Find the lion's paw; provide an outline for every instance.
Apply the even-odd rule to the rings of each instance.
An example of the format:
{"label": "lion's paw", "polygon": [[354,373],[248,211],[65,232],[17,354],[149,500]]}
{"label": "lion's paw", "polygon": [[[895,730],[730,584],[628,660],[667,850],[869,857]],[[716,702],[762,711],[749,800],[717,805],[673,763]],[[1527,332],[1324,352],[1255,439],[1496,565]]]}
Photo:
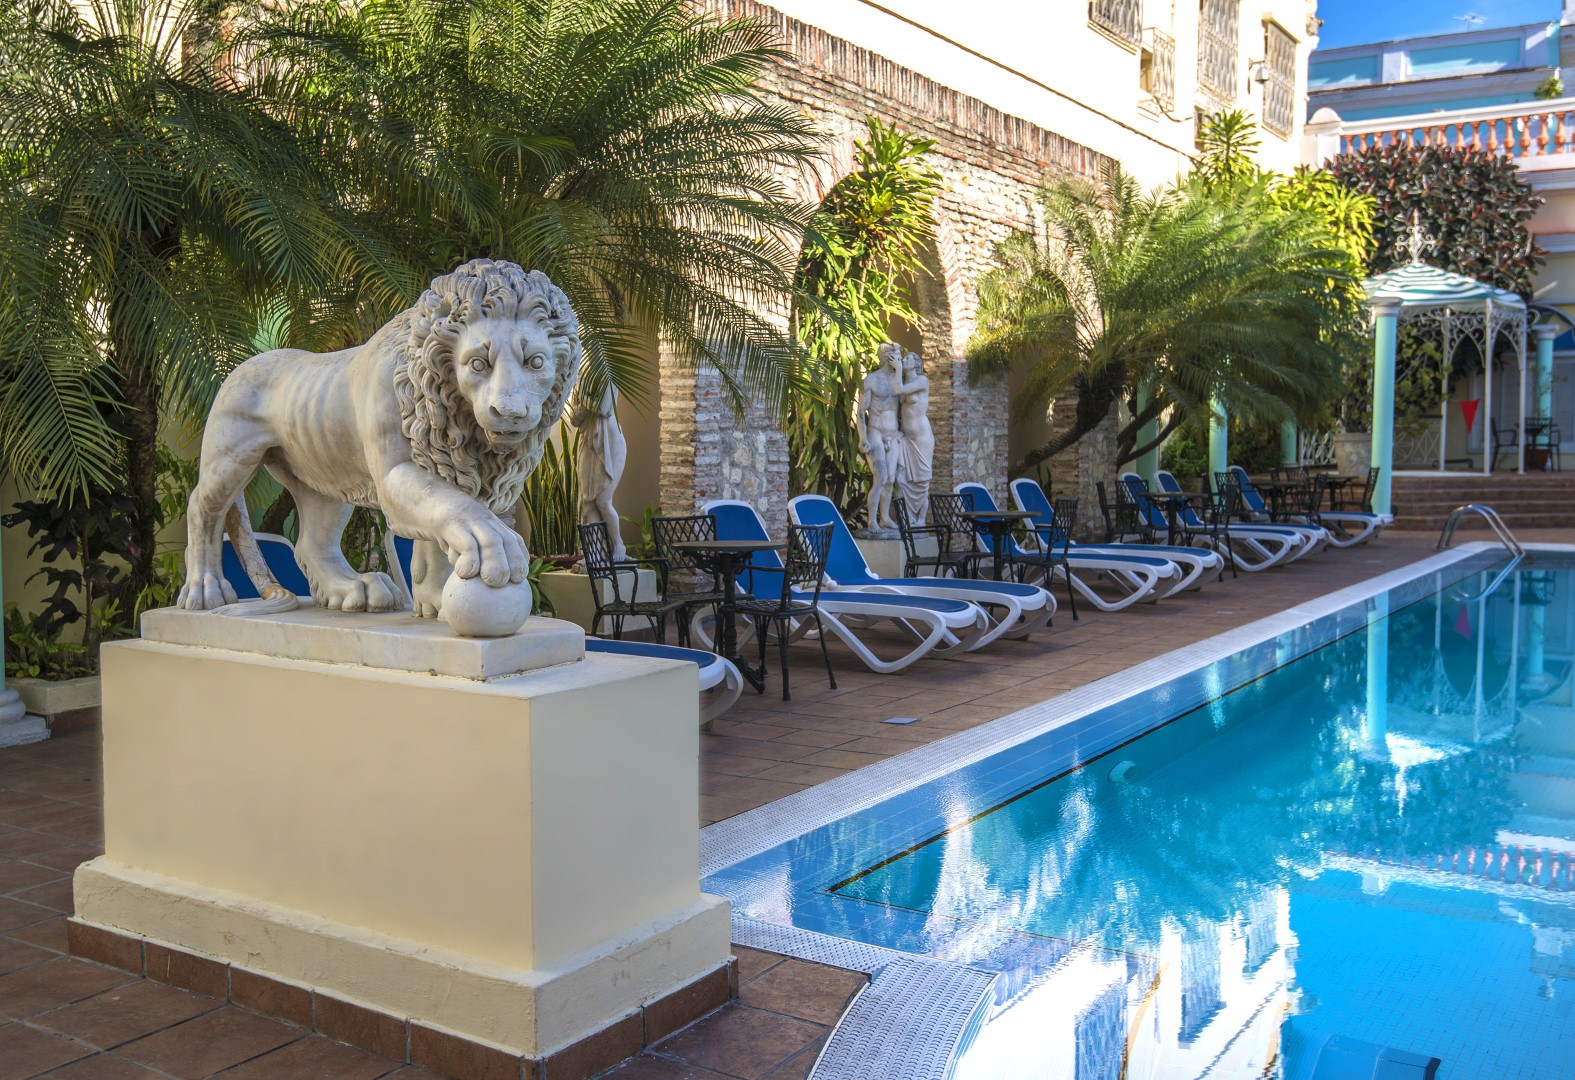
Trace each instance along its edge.
{"label": "lion's paw", "polygon": [[352,612],[374,612],[394,610],[400,606],[401,599],[389,577],[385,573],[373,572],[346,578],[340,578],[324,583],[313,582],[312,594],[316,606]]}
{"label": "lion's paw", "polygon": [[208,572],[190,574],[178,594],[176,606],[183,609],[196,611],[211,610],[237,602],[237,596],[233,588],[223,575]]}

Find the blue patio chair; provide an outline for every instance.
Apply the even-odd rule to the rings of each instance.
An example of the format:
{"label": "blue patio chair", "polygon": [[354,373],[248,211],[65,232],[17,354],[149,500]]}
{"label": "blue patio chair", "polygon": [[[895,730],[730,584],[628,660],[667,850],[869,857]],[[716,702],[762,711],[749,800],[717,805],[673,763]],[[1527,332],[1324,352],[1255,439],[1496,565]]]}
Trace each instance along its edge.
{"label": "blue patio chair", "polygon": [[823,495],[801,495],[789,501],[790,519],[801,524],[830,525],[833,530],[826,574],[833,587],[907,596],[966,600],[982,607],[990,614],[993,628],[977,642],[980,648],[1001,637],[1022,639],[1049,622],[1057,607],[1053,597],[1037,585],[951,577],[907,577],[882,579],[872,571],[835,504]]}
{"label": "blue patio chair", "polygon": [[[1375,537],[1384,527],[1383,517],[1370,512],[1344,509],[1331,509],[1320,512],[1320,519],[1327,533],[1327,543],[1336,547],[1349,547]],[[1261,494],[1252,484],[1244,468],[1233,464],[1229,470],[1240,486],[1245,511],[1266,520],[1270,514]],[[1376,468],[1369,471],[1367,487],[1369,500],[1372,485],[1376,482]]]}
{"label": "blue patio chair", "polygon": [[[1176,563],[1160,556],[1117,554],[1068,550],[1064,572],[1080,596],[1100,610],[1119,611],[1136,603],[1156,601],[1169,584],[1180,577],[1182,572]],[[991,511],[999,509],[987,489],[978,483],[967,482],[956,485],[955,493],[970,498],[976,510]],[[1118,599],[1112,600],[1095,591],[1082,577],[1091,573],[1101,574],[1127,593]],[[1013,537],[1011,554],[1030,555]],[[990,539],[981,532],[977,538],[981,550],[989,550]]]}
{"label": "blue patio chair", "polygon": [[[964,600],[902,596],[864,591],[823,588],[817,602],[824,628],[838,638],[871,670],[882,673],[898,672],[927,656],[943,657],[977,648],[980,640],[992,628],[987,614],[977,605]],[[716,517],[719,540],[769,540],[770,536],[753,506],[739,500],[715,500],[704,504],[703,511]],[[883,659],[860,637],[858,630],[883,621],[891,621],[918,640],[918,644],[892,661]],[[738,577],[739,586],[756,596],[779,596],[782,591],[782,560],[773,552],[766,552]],[[806,635],[813,627],[801,620],[791,632],[794,639]]]}
{"label": "blue patio chair", "polygon": [[[1183,590],[1201,588],[1203,575],[1211,571],[1218,571],[1222,580],[1225,561],[1220,554],[1207,548],[1184,545],[1129,543],[1104,543],[1084,544],[1073,540],[1068,545],[1068,553],[1091,554],[1103,552],[1118,555],[1158,556],[1178,565],[1182,573],[1161,595],[1167,597]],[[1036,534],[1042,538],[1046,523],[1055,519],[1055,510],[1037,480],[1027,477],[1020,477],[1011,481],[1009,488],[1015,505],[1022,510],[1037,515],[1032,523]]]}
{"label": "blue patio chair", "polygon": [[[1224,530],[1213,527],[1191,506],[1184,506],[1178,512],[1182,526],[1195,535],[1207,537],[1210,543],[1229,545],[1235,565],[1241,570],[1259,572],[1289,561],[1306,548],[1307,540],[1303,534],[1291,529],[1268,525],[1239,524],[1234,521],[1226,521]],[[1148,485],[1137,473],[1121,473],[1120,480],[1136,498],[1140,493],[1147,498]],[[1161,469],[1156,475],[1162,492],[1179,493],[1183,490],[1171,474]]]}

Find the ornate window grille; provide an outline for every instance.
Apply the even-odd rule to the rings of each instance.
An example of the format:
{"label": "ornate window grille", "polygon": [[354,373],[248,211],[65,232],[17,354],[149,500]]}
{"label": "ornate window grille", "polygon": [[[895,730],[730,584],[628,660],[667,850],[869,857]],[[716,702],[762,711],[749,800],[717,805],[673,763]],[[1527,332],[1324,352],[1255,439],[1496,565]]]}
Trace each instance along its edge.
{"label": "ornate window grille", "polygon": [[1264,86],[1263,123],[1267,130],[1282,137],[1288,137],[1293,129],[1295,105],[1295,42],[1289,33],[1274,23],[1265,23],[1265,66],[1268,79]]}
{"label": "ornate window grille", "polygon": [[1239,0],[1200,0],[1198,80],[1202,90],[1228,104],[1236,100],[1238,88]]}
{"label": "ornate window grille", "polygon": [[1133,47],[1141,45],[1141,0],[1089,0],[1089,22],[1096,27],[1119,41]]}
{"label": "ornate window grille", "polygon": [[1144,31],[1144,41],[1141,57],[1140,77],[1142,89],[1149,94],[1161,110],[1168,113],[1175,107],[1175,42],[1173,38],[1153,27]]}

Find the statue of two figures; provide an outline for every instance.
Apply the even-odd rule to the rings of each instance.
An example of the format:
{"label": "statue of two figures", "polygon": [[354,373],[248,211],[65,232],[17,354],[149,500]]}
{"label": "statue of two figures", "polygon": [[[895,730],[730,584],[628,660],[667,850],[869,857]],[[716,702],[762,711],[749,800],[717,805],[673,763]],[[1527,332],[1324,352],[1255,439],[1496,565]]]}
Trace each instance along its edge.
{"label": "statue of two figures", "polygon": [[934,435],[928,416],[929,384],[919,355],[889,341],[878,347],[878,364],[864,379],[856,401],[854,419],[862,452],[866,455],[873,477],[867,502],[868,524],[866,535],[875,538],[895,537],[898,527],[891,508],[894,497],[902,497],[912,525],[925,524],[933,463]]}

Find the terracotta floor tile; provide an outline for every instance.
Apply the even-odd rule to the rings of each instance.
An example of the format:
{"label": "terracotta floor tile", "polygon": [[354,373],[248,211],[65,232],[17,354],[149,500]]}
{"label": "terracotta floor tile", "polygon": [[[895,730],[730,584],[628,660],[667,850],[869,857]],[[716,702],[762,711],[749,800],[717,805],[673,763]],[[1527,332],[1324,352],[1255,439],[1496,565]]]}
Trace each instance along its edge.
{"label": "terracotta floor tile", "polygon": [[768,801],[773,801],[802,790],[805,785],[757,779],[753,777],[730,777],[713,786],[713,794],[749,798],[759,798]]}
{"label": "terracotta floor tile", "polygon": [[215,999],[144,980],[138,980],[78,1002],[34,1017],[30,1023],[60,1032],[102,1049],[109,1049],[173,1026],[220,1007],[223,1003]]}
{"label": "terracotta floor tile", "polygon": [[228,1006],[121,1047],[117,1052],[119,1056],[186,1080],[195,1080],[259,1056],[302,1037],[305,1033],[300,1029]]}
{"label": "terracotta floor tile", "polygon": [[50,911],[51,918],[12,930],[7,932],[7,936],[62,953],[68,952],[66,927],[67,917]]}
{"label": "terracotta floor tile", "polygon": [[824,782],[846,773],[847,769],[832,768],[800,762],[780,763],[771,769],[755,775],[761,779],[768,780],[776,780],[808,786]]}
{"label": "terracotta floor tile", "polygon": [[69,843],[64,846],[26,856],[26,862],[72,874],[78,865],[104,853],[102,844]]}
{"label": "terracotta floor tile", "polygon": [[807,1080],[824,1045],[824,1036],[810,1045],[766,1076],[763,1080]]}
{"label": "terracotta floor tile", "polygon": [[781,1065],[823,1034],[821,1026],[750,1008],[735,1006],[705,1019],[659,1045],[660,1055],[728,1075],[755,1080]]}
{"label": "terracotta floor tile", "polygon": [[762,950],[755,949],[734,944],[732,948],[738,962],[738,976],[740,984],[747,982],[785,960],[782,955]]}
{"label": "terracotta floor tile", "polygon": [[836,1023],[852,998],[869,980],[864,974],[795,959],[787,959],[741,987],[739,1000],[742,1004],[829,1026]]}
{"label": "terracotta floor tile", "polygon": [[59,912],[53,909],[7,897],[0,897],[0,931],[7,932],[57,916]]}
{"label": "terracotta floor tile", "polygon": [[598,1080],[730,1080],[730,1074],[720,1073],[653,1055],[648,1054],[633,1059],[601,1076]]}
{"label": "terracotta floor tile", "polygon": [[92,1053],[91,1049],[57,1035],[38,1031],[17,1022],[0,1026],[0,1080],[24,1080]]}
{"label": "terracotta floor tile", "polygon": [[877,762],[890,755],[861,753],[840,748],[819,751],[797,764],[816,765],[844,770],[860,768]]}
{"label": "terracotta floor tile", "polygon": [[299,1080],[312,1077],[332,1078],[336,1080],[373,1080],[403,1068],[403,1064],[351,1046],[313,1035],[294,1042],[218,1074],[215,1080]]}
{"label": "terracotta floor tile", "polygon": [[40,947],[0,936],[0,976],[50,959],[57,954]]}
{"label": "terracotta floor tile", "polygon": [[58,912],[70,914],[74,909],[72,877],[66,876],[47,883],[9,893],[11,898],[50,909]]}
{"label": "terracotta floor tile", "polygon": [[22,1019],[87,998],[130,981],[131,976],[124,972],[70,957],[61,956],[39,965],[22,969],[0,977],[0,1014]]}
{"label": "terracotta floor tile", "polygon": [[46,1080],[165,1080],[165,1074],[155,1072],[137,1064],[109,1054],[99,1054],[80,1060],[48,1074]]}
{"label": "terracotta floor tile", "polygon": [[12,858],[0,858],[0,893],[10,893],[14,891],[33,887],[57,879],[61,876],[61,871]]}

